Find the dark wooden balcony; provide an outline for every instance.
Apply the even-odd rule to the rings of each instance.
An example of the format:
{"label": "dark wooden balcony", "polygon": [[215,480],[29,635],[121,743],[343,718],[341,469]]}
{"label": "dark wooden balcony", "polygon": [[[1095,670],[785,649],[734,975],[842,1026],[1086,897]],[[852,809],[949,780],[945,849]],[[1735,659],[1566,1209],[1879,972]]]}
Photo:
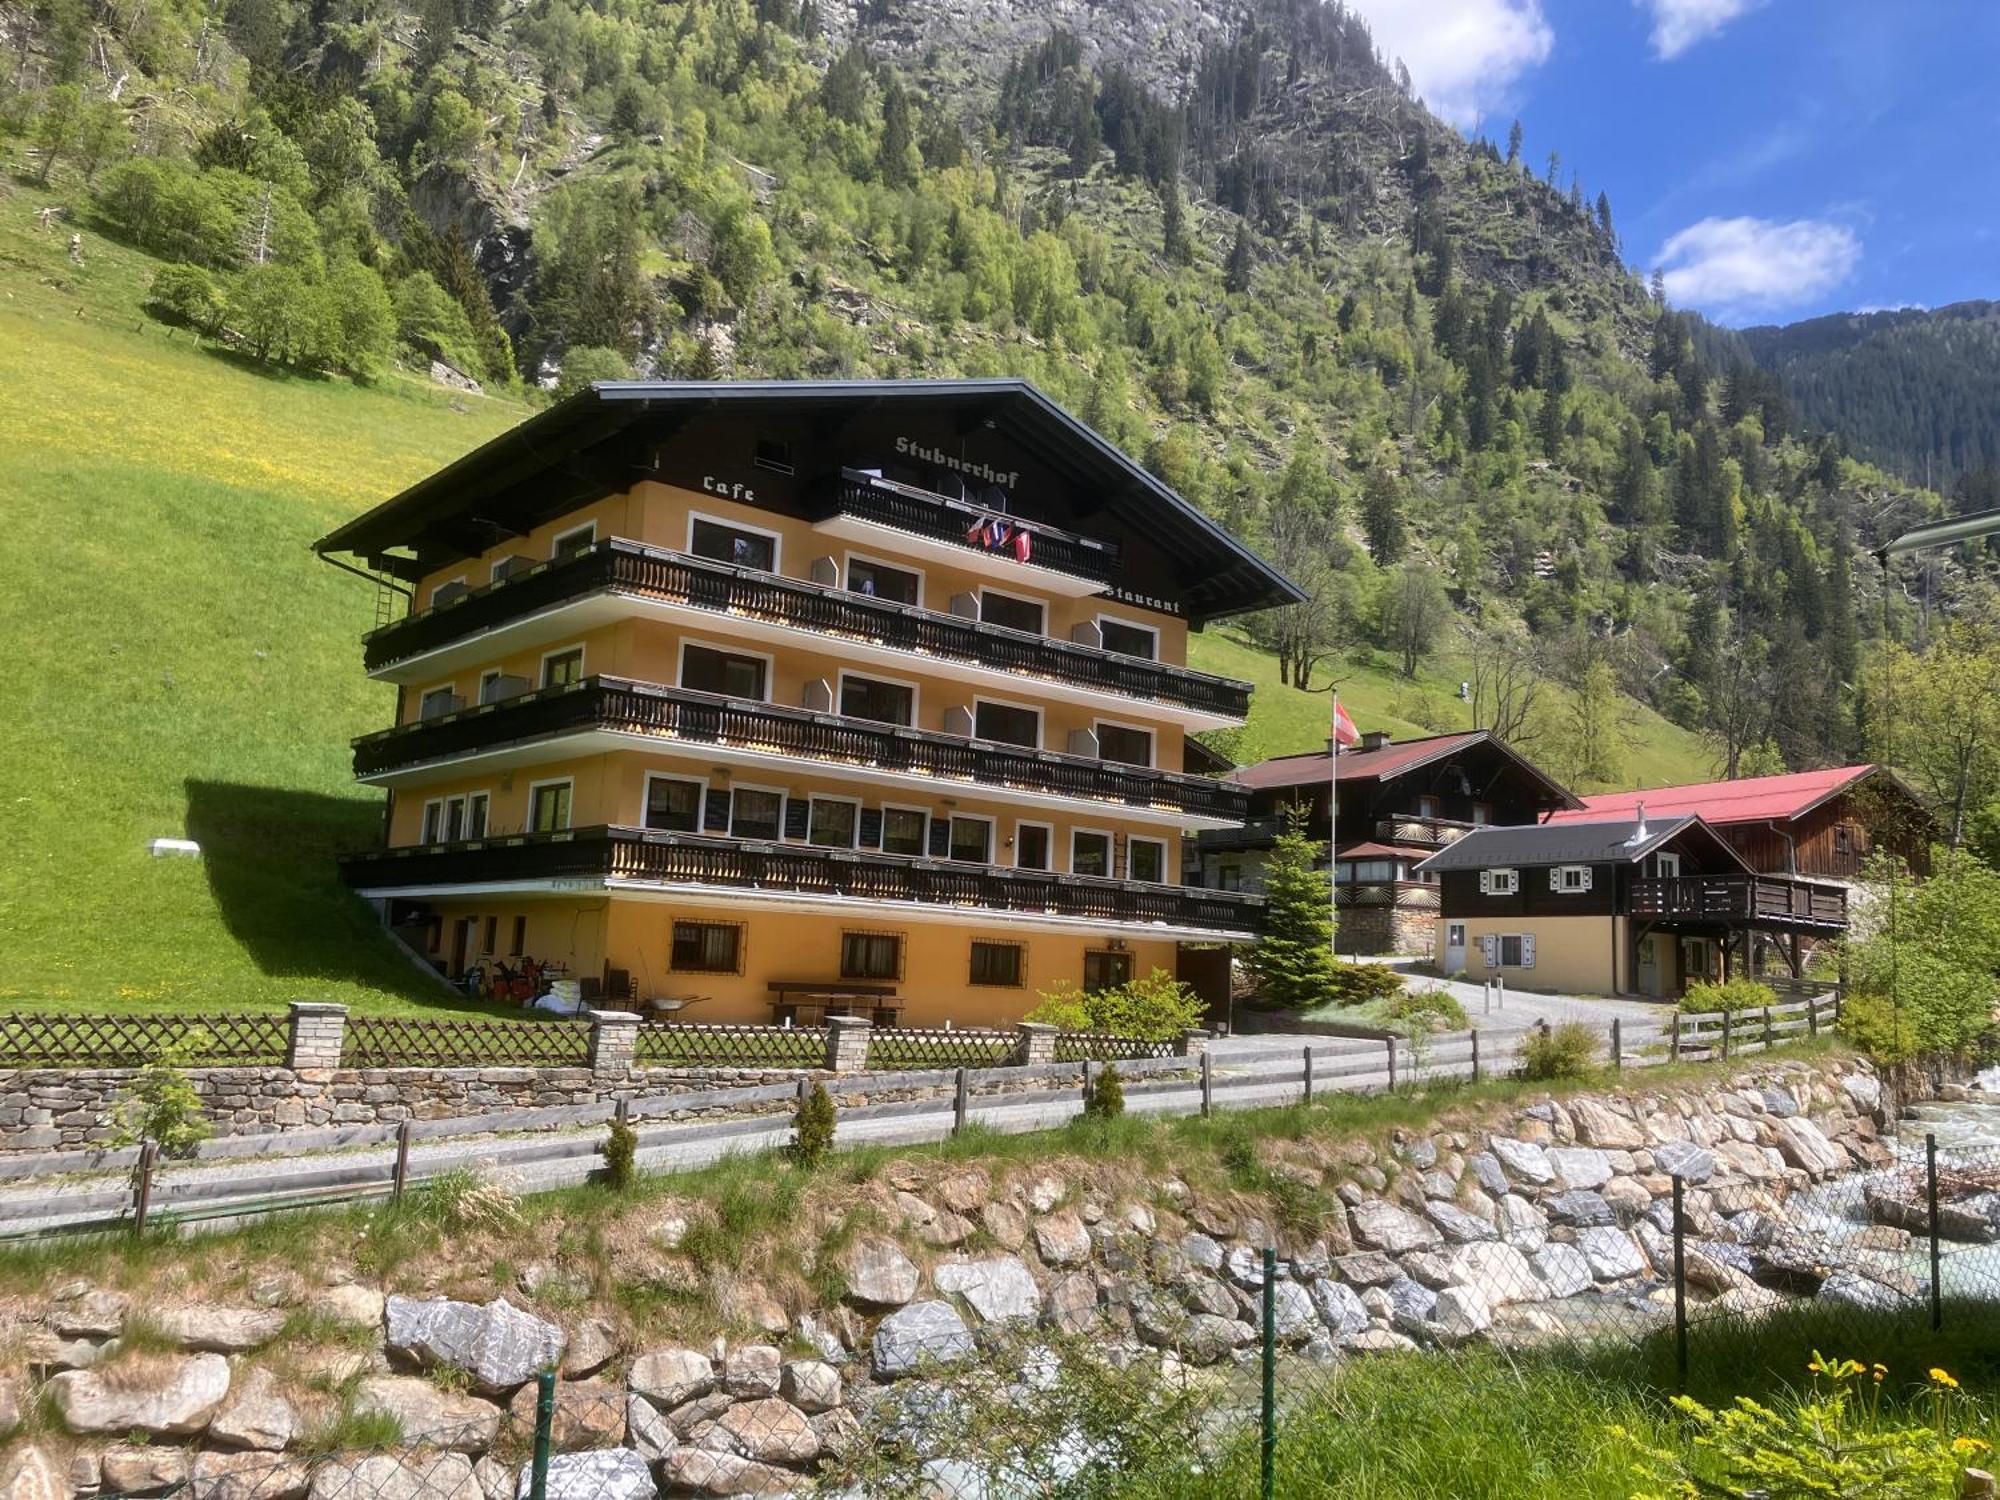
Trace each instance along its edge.
{"label": "dark wooden balcony", "polygon": [[1335,903],[1337,909],[1392,907],[1405,910],[1436,912],[1440,909],[1440,889],[1435,883],[1409,880],[1343,882],[1336,886]]}
{"label": "dark wooden balcony", "polygon": [[611,826],[547,834],[525,834],[447,845],[401,847],[341,860],[342,878],[358,890],[418,892],[493,882],[608,882],[625,885],[738,890],[759,895],[915,904],[1103,923],[1167,927],[1216,934],[1254,934],[1261,924],[1262,899],[1235,893],[797,845],[766,843]]}
{"label": "dark wooden balcony", "polygon": [[375,630],[364,637],[366,666],[374,672],[520,619],[595,595],[612,593],[791,628],[825,638],[831,650],[843,642],[858,642],[1047,682],[1162,703],[1228,719],[1247,718],[1250,684],[1113,652],[617,539],[606,539]]}
{"label": "dark wooden balcony", "polygon": [[1229,782],[1107,762],[615,678],[592,677],[570,686],[548,689],[371,734],[354,742],[354,773],[363,778],[438,760],[591,731],[606,731],[853,766],[973,787],[1005,788],[1209,820],[1240,820],[1247,805],[1247,791]]}
{"label": "dark wooden balcony", "polygon": [[1848,922],[1846,889],[1836,885],[1755,875],[1709,875],[1634,880],[1631,887],[1630,915],[1654,921],[1710,922],[1731,925],[1826,931],[1844,928]]}
{"label": "dark wooden balcony", "polygon": [[1013,533],[1027,533],[1029,556],[1025,564],[1108,586],[1118,570],[1119,552],[1116,544],[1010,515],[999,515],[990,508],[846,468],[817,494],[813,519],[821,524],[835,517],[846,517],[899,531],[968,554],[967,561],[978,558],[1018,559],[1012,548],[992,552],[968,537],[975,526],[999,517]]}
{"label": "dark wooden balcony", "polygon": [[1415,814],[1400,814],[1380,819],[1375,824],[1375,838],[1386,843],[1441,848],[1481,826],[1470,822]]}

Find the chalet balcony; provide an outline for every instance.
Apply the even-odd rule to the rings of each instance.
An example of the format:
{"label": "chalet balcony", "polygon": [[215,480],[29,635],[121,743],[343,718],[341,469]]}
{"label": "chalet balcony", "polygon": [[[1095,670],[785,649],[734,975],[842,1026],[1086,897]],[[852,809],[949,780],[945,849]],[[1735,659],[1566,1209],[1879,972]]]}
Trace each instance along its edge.
{"label": "chalet balcony", "polygon": [[1284,831],[1284,819],[1267,817],[1250,819],[1232,827],[1202,831],[1197,839],[1198,853],[1213,854],[1270,848]]}
{"label": "chalet balcony", "polygon": [[1841,886],[1775,877],[1744,875],[1709,875],[1634,880],[1631,887],[1630,914],[1635,918],[1656,921],[1699,922],[1805,931],[1836,931],[1848,925],[1847,891]]}
{"label": "chalet balcony", "polygon": [[1238,725],[1248,716],[1250,684],[1179,667],[618,539],[608,539],[582,550],[535,565],[373,631],[363,639],[369,672],[402,683],[424,680],[529,644],[551,640],[637,612],[792,647],[810,643],[848,658],[921,671],[947,669],[957,678],[1089,705],[1143,708],[1193,729]]}
{"label": "chalet balcony", "polygon": [[754,764],[783,758],[846,771],[860,779],[967,792],[989,787],[1040,801],[1076,803],[1095,810],[1112,808],[1174,826],[1229,826],[1243,817],[1248,791],[1230,783],[729,697],[608,677],[594,677],[371,734],[354,742],[354,771],[359,779],[396,785],[426,779],[476,756],[483,765],[527,764],[556,755],[619,749],[698,747],[703,757],[739,759]]}
{"label": "chalet balcony", "polygon": [[1376,821],[1374,837],[1385,843],[1440,848],[1453,842],[1482,825],[1464,821],[1412,814],[1389,817]]}
{"label": "chalet balcony", "polygon": [[[1072,596],[1099,595],[1111,585],[1119,563],[1119,548],[1113,543],[996,512],[987,507],[845,468],[838,478],[819,492],[814,513],[816,531],[959,567],[975,566],[1000,580],[1013,579],[1049,592]],[[990,549],[971,537],[975,529],[997,518],[1008,528],[1008,540]]]}
{"label": "chalet balcony", "polygon": [[867,910],[892,917],[963,920],[968,914],[1004,913],[1024,923],[1162,937],[1248,938],[1261,926],[1262,899],[1235,893],[800,845],[784,845],[612,826],[545,834],[524,834],[446,845],[410,846],[342,859],[342,876],[349,885],[371,896],[418,898],[505,891],[511,894],[585,894],[597,890],[667,895],[677,903],[807,910]]}
{"label": "chalet balcony", "polygon": [[1336,886],[1335,909],[1391,908],[1434,913],[1440,910],[1440,889],[1435,883],[1407,880],[1342,883]]}

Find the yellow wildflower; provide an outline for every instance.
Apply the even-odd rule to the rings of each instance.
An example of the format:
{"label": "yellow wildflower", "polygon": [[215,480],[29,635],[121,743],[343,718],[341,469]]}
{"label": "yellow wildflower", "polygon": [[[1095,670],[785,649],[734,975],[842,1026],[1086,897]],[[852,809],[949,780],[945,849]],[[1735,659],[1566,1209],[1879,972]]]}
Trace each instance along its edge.
{"label": "yellow wildflower", "polygon": [[1959,1389],[1959,1382],[1942,1368],[1932,1367],[1928,1373],[1930,1381],[1936,1386],[1946,1389]]}

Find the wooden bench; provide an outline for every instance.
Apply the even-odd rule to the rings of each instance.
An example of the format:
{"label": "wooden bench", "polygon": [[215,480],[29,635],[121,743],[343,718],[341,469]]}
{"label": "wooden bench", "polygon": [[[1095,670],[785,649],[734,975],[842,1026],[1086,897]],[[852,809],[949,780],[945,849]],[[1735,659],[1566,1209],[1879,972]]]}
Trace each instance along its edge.
{"label": "wooden bench", "polygon": [[892,986],[832,982],[788,981],[769,984],[774,1023],[801,1026],[819,1026],[830,1016],[862,1017],[879,1026],[894,1026],[901,1015],[901,1003]]}

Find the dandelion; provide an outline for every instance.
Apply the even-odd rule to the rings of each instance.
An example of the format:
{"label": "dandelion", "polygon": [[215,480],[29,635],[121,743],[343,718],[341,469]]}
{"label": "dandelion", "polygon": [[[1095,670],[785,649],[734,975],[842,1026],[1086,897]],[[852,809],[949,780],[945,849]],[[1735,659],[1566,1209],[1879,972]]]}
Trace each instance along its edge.
{"label": "dandelion", "polygon": [[1990,1451],[1992,1445],[1983,1439],[1967,1435],[1954,1438],[1951,1445],[1953,1454],[1964,1457],[1971,1457]]}
{"label": "dandelion", "polygon": [[1880,1385],[1886,1377],[1887,1369],[1885,1365],[1878,1362],[1872,1366],[1871,1371],[1872,1378],[1875,1384]]}
{"label": "dandelion", "polygon": [[1942,1389],[1955,1390],[1959,1388],[1959,1382],[1942,1368],[1933,1367],[1927,1373],[1932,1384]]}

